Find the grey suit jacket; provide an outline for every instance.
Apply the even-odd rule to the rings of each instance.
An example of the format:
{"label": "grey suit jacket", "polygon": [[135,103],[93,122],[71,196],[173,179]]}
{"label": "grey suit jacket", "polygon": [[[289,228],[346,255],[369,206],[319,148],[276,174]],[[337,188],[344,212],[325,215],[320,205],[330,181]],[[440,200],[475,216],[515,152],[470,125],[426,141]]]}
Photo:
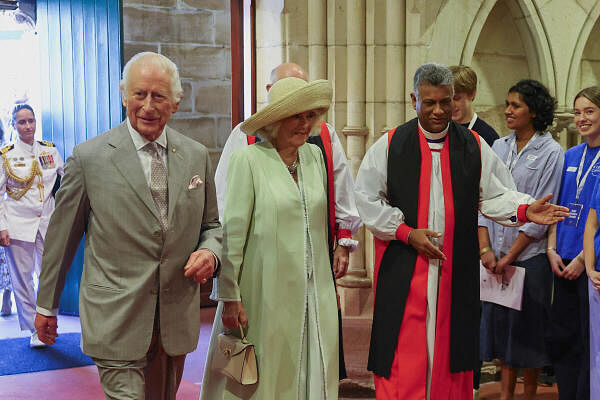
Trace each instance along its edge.
{"label": "grey suit jacket", "polygon": [[[200,285],[182,274],[190,253],[201,248],[211,249],[220,259],[222,231],[219,223],[214,183],[208,151],[204,146],[167,127],[168,157],[168,231],[162,232],[158,213],[126,124],[119,126],[77,146],[67,161],[62,185],[56,196],[56,206],[46,237],[37,304],[46,309],[57,309],[67,273],[81,239],[85,232],[85,253],[79,300],[84,352],[92,357],[114,360],[138,360],[147,353],[152,335],[155,313],[159,311],[161,339],[166,352],[171,355],[180,355],[193,351],[197,344],[200,326]],[[197,188],[189,189],[190,179],[197,174],[203,182]]]}

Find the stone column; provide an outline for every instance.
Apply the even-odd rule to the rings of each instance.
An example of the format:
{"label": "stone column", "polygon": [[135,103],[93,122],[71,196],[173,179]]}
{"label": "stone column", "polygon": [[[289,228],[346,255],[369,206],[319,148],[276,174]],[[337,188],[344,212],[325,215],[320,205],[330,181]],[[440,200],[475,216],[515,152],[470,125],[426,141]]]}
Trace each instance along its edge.
{"label": "stone column", "polygon": [[308,0],[308,75],[310,81],[317,79],[327,79],[327,2],[320,0]]}
{"label": "stone column", "polygon": [[573,121],[573,113],[570,109],[563,107],[556,109],[554,121],[548,129],[556,140],[560,143],[562,147],[566,150],[581,143],[581,138]]}
{"label": "stone column", "polygon": [[[346,20],[347,26],[352,28],[347,30],[347,120],[342,132],[347,137],[347,156],[355,176],[365,153],[365,139],[369,131],[365,123],[365,71],[366,67],[365,50],[365,0],[346,0],[347,9]],[[371,293],[371,282],[367,275],[365,264],[364,239],[365,241],[364,227],[353,237],[359,241],[359,246],[350,256],[350,263],[347,275],[339,280],[342,310],[345,316],[358,316],[364,312],[371,312],[365,306]]]}
{"label": "stone column", "polygon": [[405,104],[407,99],[404,70],[406,56],[405,51],[405,0],[386,0],[386,6],[386,74],[386,125],[389,130],[405,121]]}

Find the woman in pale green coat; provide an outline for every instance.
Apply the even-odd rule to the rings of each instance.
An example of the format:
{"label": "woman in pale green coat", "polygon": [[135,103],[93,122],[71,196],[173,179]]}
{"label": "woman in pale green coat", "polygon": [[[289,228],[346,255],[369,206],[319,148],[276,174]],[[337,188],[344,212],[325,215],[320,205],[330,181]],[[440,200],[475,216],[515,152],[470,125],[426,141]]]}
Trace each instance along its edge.
{"label": "woman in pale green coat", "polygon": [[[338,324],[336,295],[328,253],[326,173],[320,149],[306,141],[319,116],[329,108],[332,92],[330,84],[322,80],[309,83],[297,78],[285,78],[275,83],[269,91],[269,105],[243,123],[242,130],[249,135],[260,135],[264,141],[235,152],[231,158],[227,183],[228,190],[223,223],[224,234],[222,266],[213,297],[220,301],[213,330],[202,388],[201,399],[317,400],[338,398]],[[217,336],[224,328],[237,329],[240,323],[244,326],[247,339],[255,345],[260,379],[256,385],[243,386],[213,371],[211,365]]]}

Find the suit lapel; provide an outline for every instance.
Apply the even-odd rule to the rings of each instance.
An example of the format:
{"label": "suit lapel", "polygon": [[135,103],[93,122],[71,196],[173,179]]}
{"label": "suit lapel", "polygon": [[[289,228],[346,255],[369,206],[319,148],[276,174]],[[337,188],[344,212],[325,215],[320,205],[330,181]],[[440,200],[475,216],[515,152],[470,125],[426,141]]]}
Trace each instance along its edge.
{"label": "suit lapel", "polygon": [[166,133],[167,133],[168,159],[168,216],[169,226],[172,218],[176,203],[181,192],[187,187],[188,171],[190,159],[186,162],[184,154],[184,147],[182,146],[178,136],[167,126]]}
{"label": "suit lapel", "polygon": [[123,177],[128,183],[140,199],[160,222],[160,217],[146,180],[135,148],[128,129],[126,123],[120,125],[118,129],[113,132],[108,142],[109,146],[114,148],[111,159]]}

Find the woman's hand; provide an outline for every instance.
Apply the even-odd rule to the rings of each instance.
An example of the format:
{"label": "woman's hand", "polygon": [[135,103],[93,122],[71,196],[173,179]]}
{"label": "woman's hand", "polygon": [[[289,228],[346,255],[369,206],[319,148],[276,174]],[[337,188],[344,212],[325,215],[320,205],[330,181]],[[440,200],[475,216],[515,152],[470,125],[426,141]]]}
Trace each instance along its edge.
{"label": "woman's hand", "polygon": [[486,269],[492,273],[496,273],[495,272],[497,261],[496,256],[492,250],[489,250],[480,256],[482,264]]}
{"label": "woman's hand", "polygon": [[247,319],[244,307],[240,301],[231,301],[229,302],[224,302],[224,307],[222,317],[222,321],[225,327],[229,329],[239,329],[239,322],[245,328],[247,328]]}
{"label": "woman's hand", "polygon": [[1,230],[0,233],[0,246],[1,246],[5,247],[10,246],[10,239],[9,235],[8,230]]}
{"label": "woman's hand", "polygon": [[578,256],[569,263],[563,272],[563,278],[570,280],[574,280],[578,278],[582,274],[585,269],[584,263],[580,261],[580,256]]}
{"label": "woman's hand", "polygon": [[347,271],[349,263],[349,247],[345,246],[338,245],[334,251],[333,260],[333,268],[335,279],[339,279],[345,275]]}
{"label": "woman's hand", "polygon": [[565,266],[560,255],[553,249],[548,249],[546,253],[552,270],[554,274],[560,277],[564,277],[564,271],[566,267]]}
{"label": "woman's hand", "polygon": [[588,268],[587,272],[588,276],[592,283],[594,288],[599,291],[600,291],[600,272],[593,270],[589,270]]}
{"label": "woman's hand", "polygon": [[505,267],[511,264],[514,260],[513,260],[506,255],[505,256],[501,258],[497,261],[495,271],[494,271],[497,275],[501,275],[504,273]]}

